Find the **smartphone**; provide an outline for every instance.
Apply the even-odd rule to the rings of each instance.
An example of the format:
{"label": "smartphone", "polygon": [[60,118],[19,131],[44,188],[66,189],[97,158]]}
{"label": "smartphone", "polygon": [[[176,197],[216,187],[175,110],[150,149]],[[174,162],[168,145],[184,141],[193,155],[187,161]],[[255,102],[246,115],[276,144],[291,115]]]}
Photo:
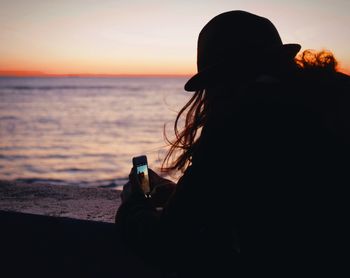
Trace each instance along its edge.
{"label": "smartphone", "polygon": [[148,167],[147,158],[145,155],[141,155],[139,156],[133,157],[132,162],[138,178],[141,186],[142,191],[144,192],[146,197],[149,197],[150,195],[150,186],[149,182]]}

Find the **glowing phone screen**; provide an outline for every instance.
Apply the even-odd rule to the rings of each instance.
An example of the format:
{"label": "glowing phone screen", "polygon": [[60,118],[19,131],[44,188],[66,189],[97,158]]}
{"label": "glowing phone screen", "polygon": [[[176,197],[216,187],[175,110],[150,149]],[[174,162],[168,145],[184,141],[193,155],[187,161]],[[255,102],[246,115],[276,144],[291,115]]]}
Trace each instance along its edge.
{"label": "glowing phone screen", "polygon": [[137,174],[139,181],[141,185],[141,187],[144,193],[148,193],[150,192],[149,179],[148,172],[148,168],[146,164],[142,164],[144,165],[137,165],[136,170],[137,168]]}

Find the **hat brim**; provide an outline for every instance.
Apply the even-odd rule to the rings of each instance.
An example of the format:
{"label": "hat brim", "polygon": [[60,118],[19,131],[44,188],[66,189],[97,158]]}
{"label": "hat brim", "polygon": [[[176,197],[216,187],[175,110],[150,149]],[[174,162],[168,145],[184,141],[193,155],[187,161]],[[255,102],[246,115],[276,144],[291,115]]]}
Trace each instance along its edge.
{"label": "hat brim", "polygon": [[[210,79],[214,76],[219,74],[217,69],[223,67],[223,63],[227,63],[227,61],[221,62],[217,64],[213,65],[202,70],[190,78],[187,82],[184,87],[185,90],[191,92],[201,90],[206,88]],[[301,45],[297,44],[285,44],[277,48],[265,50],[261,55],[271,55],[269,54],[275,55],[286,58],[294,58],[301,48]],[[233,66],[231,64],[230,68]]]}

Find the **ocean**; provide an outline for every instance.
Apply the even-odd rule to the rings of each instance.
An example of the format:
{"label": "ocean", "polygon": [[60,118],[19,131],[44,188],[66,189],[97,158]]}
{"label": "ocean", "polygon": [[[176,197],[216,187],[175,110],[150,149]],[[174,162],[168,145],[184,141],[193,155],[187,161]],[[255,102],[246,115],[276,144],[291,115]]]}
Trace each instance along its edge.
{"label": "ocean", "polygon": [[172,128],[177,113],[192,95],[185,92],[183,88],[187,78],[134,78],[52,77],[35,78],[1,77],[0,82],[0,179],[33,183],[44,182],[55,184],[69,184],[83,186],[103,186],[120,188],[126,181],[132,165],[132,156],[147,154],[149,166],[155,170],[159,168],[168,148],[163,136],[164,124],[170,137],[173,138]]}

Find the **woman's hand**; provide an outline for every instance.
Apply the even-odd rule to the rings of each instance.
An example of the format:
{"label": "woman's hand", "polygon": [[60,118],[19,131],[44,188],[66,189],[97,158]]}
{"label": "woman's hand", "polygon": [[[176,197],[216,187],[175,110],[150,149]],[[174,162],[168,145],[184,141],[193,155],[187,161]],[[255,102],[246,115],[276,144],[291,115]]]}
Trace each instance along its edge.
{"label": "woman's hand", "polygon": [[129,180],[123,187],[123,191],[122,191],[120,196],[122,201],[122,203],[126,202],[130,197],[132,194],[137,193],[143,193],[142,191],[140,182],[135,172],[134,167],[133,167],[130,172],[129,175]]}
{"label": "woman's hand", "polygon": [[[153,202],[156,207],[163,207],[175,189],[176,184],[168,179],[166,179],[160,176],[151,169],[148,169],[149,178],[152,198]],[[132,194],[139,193],[143,194],[140,182],[133,168],[132,168],[129,175],[129,181],[123,186],[123,190],[121,194],[122,203],[128,200]]]}
{"label": "woman's hand", "polygon": [[160,176],[151,169],[149,169],[148,174],[149,172],[149,177],[151,189],[151,193],[152,199],[153,202],[156,207],[163,207],[166,203],[174,191],[176,187],[176,184],[170,180],[164,178]]}

